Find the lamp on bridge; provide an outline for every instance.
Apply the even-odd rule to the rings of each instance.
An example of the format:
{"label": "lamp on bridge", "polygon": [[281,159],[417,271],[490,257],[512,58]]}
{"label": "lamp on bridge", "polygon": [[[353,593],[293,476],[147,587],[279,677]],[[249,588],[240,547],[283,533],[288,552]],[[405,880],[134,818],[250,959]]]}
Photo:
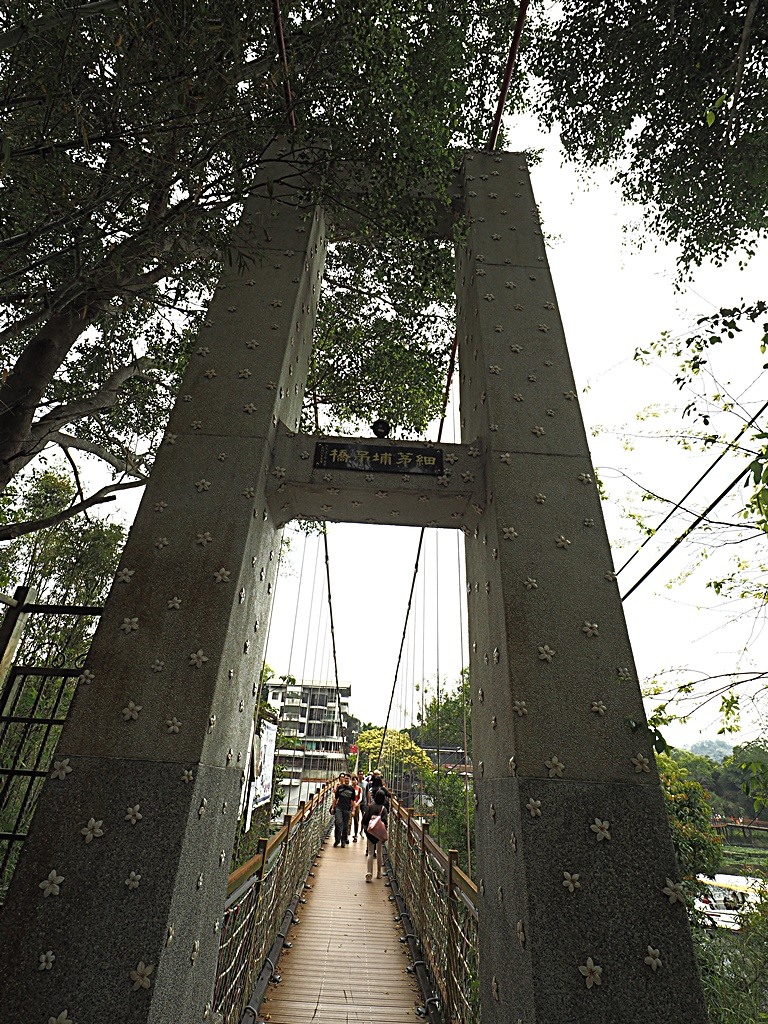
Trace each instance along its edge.
{"label": "lamp on bridge", "polygon": [[391,429],[391,426],[389,422],[383,419],[377,419],[371,426],[373,434],[378,438],[384,438],[388,437]]}

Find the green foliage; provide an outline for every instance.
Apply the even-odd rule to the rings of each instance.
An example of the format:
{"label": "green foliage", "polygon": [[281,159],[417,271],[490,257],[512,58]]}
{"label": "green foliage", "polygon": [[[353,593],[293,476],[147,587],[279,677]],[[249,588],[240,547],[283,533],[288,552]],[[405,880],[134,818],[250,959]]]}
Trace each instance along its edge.
{"label": "green foliage", "polygon": [[680,244],[682,266],[689,267],[710,256],[720,260],[739,247],[751,253],[756,239],[766,234],[764,198],[768,189],[768,140],[762,126],[768,97],[764,42],[768,25],[765,6],[746,0],[725,4],[708,0],[695,4],[659,4],[646,0],[563,0],[554,16],[547,8],[533,24],[534,43],[527,57],[536,78],[531,100],[546,125],[560,124],[562,142],[569,156],[591,166],[610,165],[627,201],[644,206],[648,233]]}
{"label": "green foliage", "polygon": [[[0,590],[7,592],[17,585],[25,584],[35,587],[37,603],[88,605],[99,605],[103,603],[113,578],[124,539],[124,531],[121,526],[90,515],[76,523],[71,519],[55,527],[22,537],[0,548]],[[96,621],[93,617],[33,615],[28,618],[18,653],[18,660],[37,665],[52,663],[73,667],[87,653]],[[47,470],[31,475],[28,481],[15,483],[0,496],[0,524],[19,517],[25,519],[44,518],[68,507],[76,497],[74,485],[59,473]]]}
{"label": "green foliage", "polygon": [[439,701],[435,692],[425,706],[423,717],[420,711],[417,716],[419,724],[412,727],[410,732],[415,742],[426,748],[433,749],[439,745],[443,749],[464,749],[464,738],[465,723],[468,754],[472,748],[471,713],[471,693],[468,669],[463,669],[461,680],[451,689],[442,689]]}
{"label": "green foliage", "polygon": [[346,242],[330,248],[317,324],[303,428],[313,430],[319,412],[326,431],[341,430],[349,423],[369,423],[380,417],[387,419],[398,432],[423,433],[430,421],[440,414],[453,319],[453,259],[450,247],[425,240],[380,242]]}
{"label": "green foliage", "polygon": [[[473,855],[475,838],[474,829],[474,790],[472,778],[466,780],[463,776],[441,770],[426,777],[425,786],[425,794],[430,799],[434,813],[432,820],[430,834],[444,850],[456,849],[458,856],[458,861],[463,870],[471,875],[469,858]],[[467,846],[467,822],[469,839],[469,856]]]}
{"label": "green foliage", "polygon": [[686,880],[694,880],[698,874],[712,875],[719,869],[722,859],[720,840],[710,823],[711,809],[705,792],[701,785],[667,755],[657,754],[657,761],[661,778],[663,796],[672,833],[673,844],[681,873]]}
{"label": "green foliage", "polygon": [[757,1024],[768,1020],[768,906],[763,898],[755,909],[743,916],[743,930],[734,933],[720,929],[709,931],[694,929],[693,936],[710,1024]]}
{"label": "green foliage", "polygon": [[421,747],[417,746],[406,732],[388,730],[384,742],[381,759],[378,759],[384,733],[383,728],[373,728],[360,733],[357,743],[360,754],[360,762],[363,767],[369,763],[374,767],[379,766],[388,782],[388,776],[405,772],[413,773],[422,779],[432,772],[432,763]]}
{"label": "green foliage", "polygon": [[[0,336],[10,374],[4,382],[0,421],[0,488],[52,441],[93,451],[111,463],[117,475],[146,473],[235,220],[275,158],[274,142],[287,132],[283,73],[275,44],[272,9],[243,0],[172,5],[155,0],[127,0],[87,19],[66,17],[36,33],[33,19],[50,11],[50,3],[6,4],[0,26],[26,25],[4,62],[0,78],[5,116],[2,155],[4,220],[0,233],[0,305],[9,325]],[[446,344],[438,329],[445,317],[447,253],[439,242],[417,242],[434,217],[434,200],[446,203],[456,146],[479,145],[485,133],[507,45],[511,5],[505,0],[448,5],[396,0],[313,0],[283,9],[296,130],[289,141],[297,170],[292,180],[309,201],[321,201],[342,242],[330,257],[329,284],[323,299],[309,403],[316,399],[330,424],[364,420],[383,412],[404,431],[421,431],[438,406]]]}

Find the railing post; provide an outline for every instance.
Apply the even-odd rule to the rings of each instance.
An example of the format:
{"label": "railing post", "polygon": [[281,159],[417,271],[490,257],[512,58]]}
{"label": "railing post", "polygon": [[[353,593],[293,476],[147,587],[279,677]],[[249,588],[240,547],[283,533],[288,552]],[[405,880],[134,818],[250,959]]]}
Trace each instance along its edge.
{"label": "railing post", "polygon": [[448,1021],[454,1021],[458,1016],[458,1001],[457,997],[458,975],[458,951],[457,902],[454,889],[454,870],[458,861],[458,852],[453,849],[448,851],[447,892],[447,910],[448,914],[446,972],[446,995],[448,1004],[445,1008],[444,1018]]}
{"label": "railing post", "polygon": [[422,826],[419,865],[419,898],[417,902],[418,909],[416,912],[418,916],[418,934],[423,938],[424,934],[426,886],[426,838],[429,833],[429,822],[425,821]]}
{"label": "railing post", "polygon": [[0,625],[0,684],[4,680],[12,664],[19,642],[21,638],[28,613],[24,612],[24,605],[33,602],[36,595],[34,588],[19,585],[14,592],[14,598],[15,604],[7,607],[2,621]]}

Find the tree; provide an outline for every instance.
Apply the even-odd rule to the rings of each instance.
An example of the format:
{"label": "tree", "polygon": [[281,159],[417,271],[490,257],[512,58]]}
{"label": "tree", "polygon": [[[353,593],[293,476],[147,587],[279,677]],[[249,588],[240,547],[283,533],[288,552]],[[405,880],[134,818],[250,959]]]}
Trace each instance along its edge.
{"label": "tree", "polygon": [[[667,334],[636,352],[636,359],[645,364],[652,361],[673,362],[676,384],[686,403],[681,412],[686,426],[674,432],[674,441],[685,450],[710,453],[713,467],[726,456],[732,465],[733,481],[701,514],[695,514],[685,500],[677,515],[688,522],[677,536],[690,552],[694,566],[706,564],[710,574],[706,586],[720,602],[726,614],[750,624],[762,617],[768,592],[768,563],[761,553],[764,536],[768,531],[768,450],[762,420],[766,407],[762,384],[768,340],[768,305],[762,301],[719,310],[700,319],[692,330],[677,338]],[[671,681],[662,677],[652,690],[663,699],[660,708],[665,713],[670,702],[678,707],[696,706],[709,700],[719,700],[724,732],[738,727],[742,696],[759,697],[768,678],[768,668],[755,663],[750,635],[743,645],[743,662],[738,657],[732,669],[716,674],[683,671],[671,674]],[[655,511],[661,508],[666,512],[672,504],[658,495],[645,495],[648,510],[634,515],[648,537],[654,535]],[[733,347],[751,344],[754,359],[744,359],[743,380],[734,380]],[[715,552],[721,556],[708,561]]]}
{"label": "tree", "polygon": [[708,0],[693,5],[652,3],[648,0],[598,1],[564,0],[553,17],[548,11],[534,22],[528,64],[535,77],[530,102],[547,125],[558,123],[567,155],[589,166],[609,166],[627,201],[643,205],[648,233],[679,244],[683,268],[698,264],[707,256],[720,260],[738,248],[751,253],[755,240],[766,233],[764,209],[768,186],[768,142],[762,124],[768,97],[768,77],[765,72],[765,42],[768,31],[768,13],[758,0],[731,0],[727,4]]}
{"label": "tree", "polygon": [[387,782],[387,771],[391,776],[405,772],[414,773],[422,777],[432,772],[433,766],[429,758],[423,750],[413,742],[407,732],[388,730],[382,747],[383,729],[378,727],[361,732],[358,738],[358,744],[362,766],[369,764],[374,768],[379,767],[385,775],[385,782]]}
{"label": "tree", "polygon": [[472,734],[471,729],[471,692],[468,669],[464,669],[461,678],[452,689],[443,689],[439,698],[436,692],[430,698],[423,711],[417,713],[418,725],[412,726],[410,732],[414,741],[425,748],[435,749],[439,746],[446,750],[465,749],[465,729],[466,735],[467,755],[471,755]]}
{"label": "tree", "polygon": [[[84,522],[65,521],[58,527],[22,537],[0,549],[0,590],[8,591],[21,584],[34,586],[38,603],[97,606],[103,603],[114,576],[124,538],[124,529],[119,525],[86,514]],[[87,654],[96,620],[89,616],[53,616],[32,615],[27,622],[18,653],[19,660],[38,665],[57,664],[73,667]],[[68,479],[53,471],[45,470],[34,474],[25,488],[10,486],[0,497],[0,525],[13,517],[42,520],[53,517],[71,505],[76,496],[75,487]]]}
{"label": "tree", "polygon": [[[318,354],[308,395],[339,421],[402,408],[399,423],[413,428],[434,414],[436,377],[448,347],[429,332],[420,340],[426,310],[445,297],[446,252],[439,243],[416,243],[434,214],[423,193],[449,185],[454,147],[481,141],[506,48],[509,3],[446,5],[383,0],[314,0],[285,10],[286,60],[280,60],[271,10],[240,0],[171,5],[155,0],[127,0],[79,14],[38,0],[0,14],[0,43],[7,51],[1,86],[6,111],[2,153],[5,219],[0,239],[0,300],[9,324],[0,335],[6,360],[0,393],[0,489],[50,446],[99,456],[115,473],[109,488],[140,485],[151,468],[153,453],[232,228],[245,200],[275,165],[275,140],[288,134],[296,168],[290,183],[324,206],[343,237],[361,239],[362,249],[343,248],[331,260],[329,285],[339,293],[323,304]],[[393,247],[415,267],[432,267],[425,286],[385,270]],[[351,281],[363,261],[370,267],[358,284],[368,295],[355,304]],[[360,402],[341,379],[350,365],[359,374]],[[342,348],[351,357],[333,381],[333,366]],[[397,370],[392,394],[388,394],[384,371]],[[419,389],[410,385],[429,368]]]}
{"label": "tree", "polygon": [[656,754],[660,774],[663,794],[677,859],[683,879],[694,882],[698,874],[714,875],[721,863],[722,857],[719,838],[711,825],[711,808],[703,788],[688,772],[665,754]]}

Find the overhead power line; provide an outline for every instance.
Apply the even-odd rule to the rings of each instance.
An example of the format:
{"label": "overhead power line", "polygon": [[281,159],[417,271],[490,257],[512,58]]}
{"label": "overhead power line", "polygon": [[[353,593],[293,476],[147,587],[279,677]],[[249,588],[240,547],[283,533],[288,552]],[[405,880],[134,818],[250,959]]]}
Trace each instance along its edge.
{"label": "overhead power line", "polygon": [[617,577],[623,571],[653,538],[657,535],[659,531],[669,520],[699,485],[718,464],[726,454],[734,448],[741,437],[756,421],[768,407],[767,401],[758,411],[741,429],[729,444],[725,446],[720,454],[700,476],[695,482],[666,515],[655,529],[617,571]]}
{"label": "overhead power line", "polygon": [[663,553],[646,572],[627,592],[622,598],[622,601],[626,600],[669,556],[700,524],[717,505],[720,501],[724,499],[743,478],[746,472],[743,467],[736,477],[710,504]]}

